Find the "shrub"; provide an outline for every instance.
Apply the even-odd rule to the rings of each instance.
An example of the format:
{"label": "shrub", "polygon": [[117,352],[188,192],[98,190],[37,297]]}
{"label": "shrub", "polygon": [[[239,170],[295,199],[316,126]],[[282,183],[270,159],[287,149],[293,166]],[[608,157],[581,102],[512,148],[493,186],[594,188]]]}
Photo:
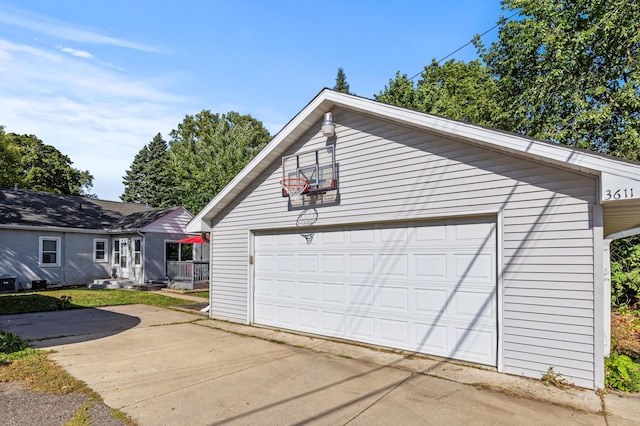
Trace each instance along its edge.
{"label": "shrub", "polygon": [[614,306],[631,306],[638,302],[640,298],[640,237],[632,237],[627,239],[613,241],[611,244],[611,280],[612,302]]}
{"label": "shrub", "polygon": [[605,359],[605,385],[625,392],[640,392],[640,364],[633,362],[632,359],[625,355],[620,355],[613,353],[611,356]]}
{"label": "shrub", "polygon": [[9,354],[20,351],[28,347],[27,343],[14,333],[10,333],[0,332],[0,353]]}

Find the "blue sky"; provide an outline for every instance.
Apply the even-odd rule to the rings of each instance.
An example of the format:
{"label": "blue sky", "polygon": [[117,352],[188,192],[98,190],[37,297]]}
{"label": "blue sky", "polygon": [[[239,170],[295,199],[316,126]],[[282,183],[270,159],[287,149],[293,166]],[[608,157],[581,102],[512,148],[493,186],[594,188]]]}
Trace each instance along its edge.
{"label": "blue sky", "polygon": [[[70,157],[74,167],[89,171],[95,176],[93,190],[101,199],[118,200],[124,189],[121,180],[137,152],[159,132],[169,141],[169,133],[188,115],[207,109],[217,114],[235,111],[260,119],[273,136],[323,88],[334,86],[338,67],[344,68],[351,91],[368,99],[381,91],[397,71],[413,77],[435,58],[440,59],[493,26],[501,14],[499,0],[395,1],[311,1],[123,0],[0,0],[0,124],[9,132],[33,134]],[[477,57],[474,46],[470,46],[455,54],[455,59],[468,61]],[[496,29],[482,39],[488,44],[497,37]]]}

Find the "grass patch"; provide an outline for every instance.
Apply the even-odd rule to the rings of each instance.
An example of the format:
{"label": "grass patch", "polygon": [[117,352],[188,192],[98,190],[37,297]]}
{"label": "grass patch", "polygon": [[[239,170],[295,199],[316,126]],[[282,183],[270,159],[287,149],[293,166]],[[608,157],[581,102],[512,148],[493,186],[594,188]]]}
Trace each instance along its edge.
{"label": "grass patch", "polygon": [[63,426],[82,426],[91,425],[91,417],[89,411],[94,405],[93,403],[89,402],[82,405],[78,410],[72,419],[66,422]]}
{"label": "grass patch", "polygon": [[143,304],[161,307],[165,307],[193,303],[192,301],[174,298],[167,296],[153,293],[125,290],[98,289],[94,290],[78,289],[67,289],[65,290],[52,290],[28,293],[17,293],[0,295],[0,315],[7,314],[53,311],[64,309],[110,306],[114,305]]}
{"label": "grass patch", "polygon": [[209,291],[203,291],[199,292],[189,292],[188,294],[191,296],[199,297],[207,299],[209,299]]}
{"label": "grass patch", "polygon": [[[83,382],[70,375],[54,361],[49,358],[50,351],[43,351],[27,347],[26,343],[12,333],[6,333],[0,332],[0,337],[9,335],[13,345],[9,347],[5,346],[0,353],[0,382],[14,382],[18,381],[25,382],[33,391],[59,395],[77,393],[86,394],[90,398],[86,403],[80,406],[72,419],[64,424],[68,426],[91,425],[91,417],[89,411],[97,403],[104,402],[101,397]],[[131,425],[135,424],[127,415],[119,410],[111,409],[111,417]],[[16,344],[15,340],[21,340],[21,344]]]}
{"label": "grass patch", "polygon": [[70,375],[56,363],[48,357],[49,352],[29,348],[9,354],[0,354],[0,382],[26,381],[33,390],[53,394],[60,394],[81,393],[89,395],[90,399],[94,401],[101,401],[101,397],[96,393],[86,386],[86,384]]}

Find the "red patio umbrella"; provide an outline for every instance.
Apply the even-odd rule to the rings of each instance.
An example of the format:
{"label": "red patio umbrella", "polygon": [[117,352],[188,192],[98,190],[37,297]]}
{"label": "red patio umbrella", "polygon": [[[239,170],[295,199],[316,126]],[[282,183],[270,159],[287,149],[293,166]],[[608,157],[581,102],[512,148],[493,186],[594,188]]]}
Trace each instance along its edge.
{"label": "red patio umbrella", "polygon": [[193,237],[189,237],[179,240],[177,240],[177,242],[182,243],[189,243],[202,244],[209,243],[209,239],[205,239],[201,236],[191,236]]}

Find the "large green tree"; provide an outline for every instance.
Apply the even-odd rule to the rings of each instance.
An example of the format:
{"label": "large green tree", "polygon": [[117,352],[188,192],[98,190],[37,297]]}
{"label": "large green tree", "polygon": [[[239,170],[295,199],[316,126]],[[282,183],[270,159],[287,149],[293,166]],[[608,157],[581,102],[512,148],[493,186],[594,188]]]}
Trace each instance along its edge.
{"label": "large green tree", "polygon": [[479,46],[479,53],[497,82],[497,99],[503,113],[496,121],[497,126],[539,138],[572,145],[640,161],[640,2],[633,0],[503,0],[503,9],[509,13],[518,11],[520,17],[501,23],[498,40],[488,47]]}
{"label": "large green tree", "polygon": [[73,168],[70,158],[51,145],[45,144],[34,135],[21,135],[13,133],[5,134],[3,128],[0,132],[0,166],[2,170],[0,174],[0,185],[11,186],[18,184],[21,188],[54,193],[95,197],[96,196],[87,192],[92,187],[93,177],[89,172]]}
{"label": "large green tree", "polygon": [[441,116],[483,125],[494,125],[494,118],[499,115],[496,99],[496,84],[486,68],[477,60],[467,63],[451,60],[441,65],[434,59],[431,64],[425,68],[416,84],[407,78],[406,74],[397,73],[394,79],[390,80],[389,85],[374,98],[379,101]]}
{"label": "large green tree", "polygon": [[175,192],[176,202],[193,212],[197,212],[203,207],[267,144],[271,137],[261,122],[248,115],[241,115],[235,111],[224,114],[214,114],[206,109],[193,116],[186,116],[182,123],[170,133],[169,152],[172,171],[176,179]]}
{"label": "large green tree", "polygon": [[20,183],[21,173],[20,167],[18,166],[20,162],[20,152],[18,147],[12,143],[5,131],[3,126],[0,126],[0,186],[11,186],[15,183]]}
{"label": "large green tree", "polygon": [[174,191],[175,181],[174,176],[170,168],[168,145],[159,132],[149,144],[144,146],[136,155],[129,169],[123,179],[125,189],[121,199],[126,202],[131,202],[147,204],[153,207],[169,207],[175,205]]}

